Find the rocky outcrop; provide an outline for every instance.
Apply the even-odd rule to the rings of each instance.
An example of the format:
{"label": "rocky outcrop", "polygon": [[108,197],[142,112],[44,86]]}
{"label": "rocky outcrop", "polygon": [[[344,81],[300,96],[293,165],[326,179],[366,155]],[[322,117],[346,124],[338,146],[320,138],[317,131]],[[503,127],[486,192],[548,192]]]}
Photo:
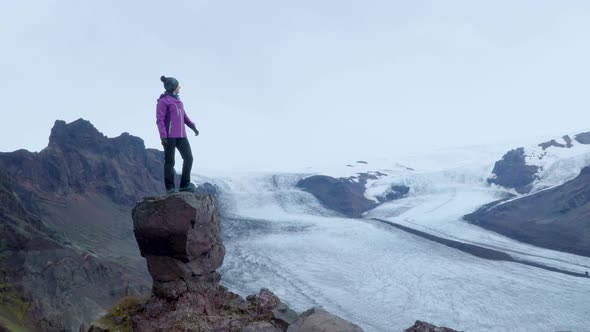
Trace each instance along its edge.
{"label": "rocky outcrop", "polygon": [[410,187],[403,185],[399,185],[393,184],[387,191],[381,195],[377,197],[377,198],[381,204],[382,203],[395,200],[400,199],[408,195],[409,191],[410,191]]}
{"label": "rocky outcrop", "polygon": [[324,175],[316,175],[307,177],[300,180],[295,186],[313,195],[325,207],[349,217],[355,218],[359,217],[365,212],[376,207],[379,204],[401,198],[407,195],[410,189],[409,187],[401,185],[394,185],[386,192],[377,198],[379,202],[369,199],[365,195],[367,180],[375,180],[386,174],[378,172],[369,172],[367,173],[360,173],[356,176],[347,178],[336,178]]}
{"label": "rocky outcrop", "polygon": [[545,150],[550,147],[566,148],[570,148],[573,147],[572,141],[570,137],[567,135],[565,135],[561,138],[564,140],[565,144],[557,142],[555,139],[553,139],[549,141],[538,144],[543,150]]}
{"label": "rocky outcrop", "polygon": [[264,288],[256,295],[249,296],[245,299],[231,292],[219,283],[220,276],[216,269],[222,264],[225,252],[220,236],[219,212],[213,196],[188,193],[179,193],[168,196],[146,198],[133,209],[134,233],[142,255],[146,258],[149,270],[153,279],[152,296],[147,299],[125,299],[110,312],[92,325],[89,331],[231,331],[266,331],[270,332],[289,331],[363,331],[358,327],[321,309],[315,308],[299,316],[269,290]]}
{"label": "rocky outcrop", "polygon": [[438,327],[429,323],[417,320],[413,326],[403,331],[406,332],[459,332],[455,330],[445,327]]}
{"label": "rocky outcrop", "polygon": [[487,180],[488,182],[508,188],[514,188],[519,193],[526,193],[529,191],[538,171],[538,167],[533,165],[526,165],[524,149],[521,147],[510,151],[505,154],[502,159],[496,162],[492,171],[494,175],[493,177]]}
{"label": "rocky outcrop", "polygon": [[466,215],[464,219],[483,227],[513,238],[539,246],[586,256],[590,256],[590,204],[590,167],[585,167],[577,177],[561,185],[506,202],[487,205],[470,214]]}
{"label": "rocky outcrop", "polygon": [[178,194],[162,198],[147,198],[136,205],[132,212],[132,216],[134,223],[134,233],[142,256],[146,258],[149,271],[153,279],[153,295],[169,299],[177,299],[185,292],[190,290],[195,285],[217,285],[221,276],[215,271],[222,264],[225,252],[220,235],[219,212],[211,195]]}

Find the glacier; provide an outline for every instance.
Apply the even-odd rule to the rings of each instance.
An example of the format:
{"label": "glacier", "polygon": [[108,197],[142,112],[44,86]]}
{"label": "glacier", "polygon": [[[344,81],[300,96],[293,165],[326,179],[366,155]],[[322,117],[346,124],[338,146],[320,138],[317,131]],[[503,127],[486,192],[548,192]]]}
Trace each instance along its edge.
{"label": "glacier", "polygon": [[[320,306],[359,325],[366,331],[402,331],[418,319],[464,331],[584,331],[590,327],[590,278],[578,277],[511,262],[487,260],[431,241],[371,219],[378,218],[441,237],[502,251],[518,259],[578,273],[590,270],[590,258],[537,247],[514,240],[463,221],[460,217],[504,196],[508,190],[486,183],[499,151],[493,149],[479,155],[465,151],[465,159],[445,154],[437,161],[435,156],[389,159],[328,169],[306,169],[301,172],[210,172],[193,175],[200,182],[211,182],[219,188],[219,201],[222,212],[222,230],[227,255],[220,271],[223,284],[241,295],[256,293],[262,287],[268,288],[295,310],[301,311],[313,306]],[[298,180],[312,174],[348,176],[367,171],[379,171],[386,175],[367,184],[366,196],[371,198],[392,183],[408,185],[411,189],[408,197],[383,204],[365,213],[362,218],[346,218],[322,207],[312,195],[294,187]],[[580,157],[575,155],[572,163],[579,163]]]}

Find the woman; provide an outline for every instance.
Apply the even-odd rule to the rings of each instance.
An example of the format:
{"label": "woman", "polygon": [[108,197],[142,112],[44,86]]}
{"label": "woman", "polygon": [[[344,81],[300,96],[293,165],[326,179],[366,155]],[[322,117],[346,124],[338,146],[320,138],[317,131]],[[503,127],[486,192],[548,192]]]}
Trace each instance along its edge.
{"label": "woman", "polygon": [[194,124],[185,113],[183,104],[178,95],[180,88],[179,82],[175,78],[162,76],[160,78],[164,85],[165,91],[158,99],[156,112],[157,124],[162,144],[164,148],[165,157],[164,176],[166,189],[169,194],[176,192],[174,180],[175,174],[174,168],[175,162],[175,150],[178,149],[183,159],[183,163],[182,174],[180,184],[180,191],[194,191],[195,187],[190,181],[190,174],[192,167],[193,159],[190,144],[187,138],[185,125],[192,129],[197,137],[199,133]]}

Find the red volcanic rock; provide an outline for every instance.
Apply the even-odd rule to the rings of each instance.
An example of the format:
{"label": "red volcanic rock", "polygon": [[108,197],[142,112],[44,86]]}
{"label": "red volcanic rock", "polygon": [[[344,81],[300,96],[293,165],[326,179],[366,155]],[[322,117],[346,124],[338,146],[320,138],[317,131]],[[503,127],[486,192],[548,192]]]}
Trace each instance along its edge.
{"label": "red volcanic rock", "polygon": [[153,279],[153,294],[165,298],[175,299],[191,288],[196,288],[218,284],[220,276],[215,270],[222,264],[225,253],[225,249],[221,241],[220,231],[219,214],[212,196],[208,195],[196,195],[192,193],[180,193],[163,197],[146,198],[132,210],[132,217],[134,221],[134,233],[142,255],[146,258],[149,271]]}
{"label": "red volcanic rock", "polygon": [[258,302],[259,306],[257,311],[260,313],[262,312],[271,311],[277,307],[280,302],[279,298],[267,289],[266,288],[262,288],[259,293],[258,298]]}

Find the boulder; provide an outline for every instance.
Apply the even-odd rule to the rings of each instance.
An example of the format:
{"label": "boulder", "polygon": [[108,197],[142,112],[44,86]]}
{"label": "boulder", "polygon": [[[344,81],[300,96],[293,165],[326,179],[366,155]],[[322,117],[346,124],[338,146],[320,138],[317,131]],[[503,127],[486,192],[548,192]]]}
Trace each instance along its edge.
{"label": "boulder", "polygon": [[275,322],[285,330],[286,330],[288,326],[296,322],[299,318],[298,314],[284,303],[281,302],[272,310],[272,314]]}
{"label": "boulder", "polygon": [[455,330],[445,327],[438,327],[429,323],[424,322],[417,320],[414,325],[409,328],[405,329],[404,332],[457,332],[459,331]]}
{"label": "boulder", "polygon": [[349,322],[335,315],[328,312],[322,308],[318,307],[314,307],[302,313],[296,322],[288,327],[287,332],[362,332],[363,330],[357,325]]}
{"label": "boulder", "polygon": [[241,329],[241,332],[281,332],[284,331],[272,325],[271,323],[263,321],[258,321],[250,323]]}

